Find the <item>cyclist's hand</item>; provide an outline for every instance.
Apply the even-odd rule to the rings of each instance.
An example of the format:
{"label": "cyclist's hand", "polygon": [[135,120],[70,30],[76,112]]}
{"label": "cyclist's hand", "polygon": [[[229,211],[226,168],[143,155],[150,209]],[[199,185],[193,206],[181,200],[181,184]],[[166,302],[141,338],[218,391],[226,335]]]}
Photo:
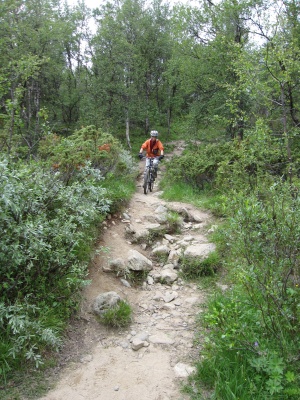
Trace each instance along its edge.
{"label": "cyclist's hand", "polygon": [[159,158],[159,160],[162,160],[164,157],[164,155],[160,155]]}
{"label": "cyclist's hand", "polygon": [[138,156],[141,160],[143,158],[143,154],[141,153],[139,153]]}

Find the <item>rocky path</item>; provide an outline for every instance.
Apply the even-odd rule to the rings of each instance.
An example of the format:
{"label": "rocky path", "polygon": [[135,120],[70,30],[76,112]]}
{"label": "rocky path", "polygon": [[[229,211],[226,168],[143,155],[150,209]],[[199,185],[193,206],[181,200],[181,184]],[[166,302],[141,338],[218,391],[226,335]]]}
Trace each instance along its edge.
{"label": "rocky path", "polygon": [[[180,390],[187,377],[193,370],[193,363],[199,356],[199,349],[194,341],[195,317],[205,300],[205,295],[193,284],[186,282],[178,276],[178,260],[181,253],[197,257],[204,256],[214,249],[214,245],[208,242],[206,235],[212,224],[211,216],[198,210],[187,204],[165,202],[161,200],[157,184],[151,194],[143,195],[142,175],[137,186],[137,191],[126,210],[120,215],[115,215],[105,221],[105,231],[98,245],[99,253],[95,258],[90,269],[91,284],[86,288],[79,319],[70,327],[69,338],[61,360],[62,370],[55,386],[42,400],[183,400],[188,398]],[[116,330],[102,326],[96,319],[92,311],[94,302],[99,294],[111,291],[115,292],[133,307],[133,321],[129,327]],[[172,210],[178,214],[181,228],[180,233],[161,234],[168,224]],[[144,270],[144,281],[139,285],[131,285],[127,274],[135,274],[137,269]]]}

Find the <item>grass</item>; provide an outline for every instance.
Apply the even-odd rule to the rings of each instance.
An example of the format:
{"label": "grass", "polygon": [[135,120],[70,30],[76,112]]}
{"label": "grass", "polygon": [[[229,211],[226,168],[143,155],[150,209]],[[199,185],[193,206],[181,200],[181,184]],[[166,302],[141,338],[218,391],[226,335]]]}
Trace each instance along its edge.
{"label": "grass", "polygon": [[[41,398],[49,389],[51,379],[51,375],[49,378],[49,368],[53,367],[55,363],[54,359],[49,358],[44,365],[39,368],[38,370],[34,369],[27,369],[25,368],[19,371],[15,370],[8,380],[6,385],[0,386],[0,396],[1,400],[31,400]],[[47,369],[47,374],[44,373]]]}
{"label": "grass", "polygon": [[107,194],[111,204],[110,208],[111,208],[110,212],[113,213],[121,209],[131,198],[136,189],[135,182],[134,180],[125,179],[121,177],[116,178],[111,176],[104,181],[103,185],[107,190]]}
{"label": "grass", "polygon": [[261,329],[262,322],[259,312],[252,307],[246,293],[239,288],[223,293],[217,290],[210,297],[207,303],[205,312],[199,315],[199,326],[197,330],[201,340],[202,346],[201,353],[202,357],[196,365],[197,369],[195,374],[191,377],[185,388],[186,393],[190,394],[192,399],[204,399],[204,392],[213,391],[213,396],[208,398],[222,400],[250,400],[254,399],[261,400],[280,400],[299,399],[300,392],[298,383],[299,379],[297,366],[290,356],[296,352],[296,343],[288,341],[289,333],[285,338],[285,345],[290,354],[285,360],[280,351],[277,338],[272,338],[265,329]]}
{"label": "grass", "polygon": [[119,328],[124,327],[130,324],[132,319],[132,309],[130,305],[125,301],[121,300],[116,306],[111,308],[106,311],[99,317],[100,321],[104,324],[115,328]]}
{"label": "grass", "polygon": [[196,279],[200,277],[210,276],[214,276],[220,267],[221,265],[221,261],[219,256],[217,252],[211,252],[208,257],[202,260],[188,257],[182,257],[179,261],[182,273],[183,276],[188,279]]}
{"label": "grass", "polygon": [[216,274],[210,276],[209,275],[205,276],[203,276],[195,280],[199,289],[203,291],[207,291],[205,290],[211,291],[216,289],[218,280],[219,280],[219,276]]}
{"label": "grass", "polygon": [[182,219],[178,213],[174,211],[169,211],[167,215],[166,228],[166,232],[170,234],[177,234],[181,232]]}
{"label": "grass", "polygon": [[224,216],[224,208],[223,206],[224,200],[223,196],[219,192],[206,189],[202,190],[193,188],[189,185],[182,182],[171,183],[163,179],[160,184],[163,191],[162,198],[168,201],[177,201],[194,205],[196,207],[206,209],[212,211],[214,215],[220,217]]}

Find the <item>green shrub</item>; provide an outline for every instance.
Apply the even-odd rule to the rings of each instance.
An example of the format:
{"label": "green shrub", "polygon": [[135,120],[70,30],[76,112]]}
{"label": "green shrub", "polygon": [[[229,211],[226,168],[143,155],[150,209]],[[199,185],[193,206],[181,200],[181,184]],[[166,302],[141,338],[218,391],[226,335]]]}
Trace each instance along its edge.
{"label": "green shrub", "polygon": [[7,373],[26,362],[34,365],[36,368],[43,364],[42,357],[42,353],[48,349],[58,349],[61,343],[60,336],[60,332],[61,323],[56,320],[52,326],[48,325],[48,320],[45,316],[43,310],[34,305],[29,303],[29,299],[25,299],[22,303],[17,303],[6,307],[4,303],[0,303],[0,348],[2,348],[0,362],[0,375],[5,382]]}
{"label": "green shrub", "polygon": [[109,202],[105,197],[105,191],[99,183],[101,178],[97,172],[86,167],[77,175],[80,180],[66,187],[59,178],[59,174],[53,174],[42,169],[40,164],[23,165],[17,168],[10,167],[3,160],[0,164],[0,188],[2,195],[0,199],[1,214],[0,221],[2,232],[0,243],[0,269],[2,280],[0,291],[0,299],[13,302],[19,297],[25,296],[29,293],[33,296],[48,295],[40,290],[45,287],[47,293],[57,287],[57,283],[61,278],[67,285],[67,280],[71,280],[75,270],[81,269],[81,263],[88,262],[89,250],[94,237],[91,237],[92,227],[98,224],[109,209]]}
{"label": "green shrub", "polygon": [[188,184],[194,188],[200,189],[204,189],[205,185],[212,187],[218,167],[219,163],[225,159],[230,158],[227,154],[231,149],[231,143],[219,145],[215,144],[205,145],[194,145],[192,149],[185,150],[183,154],[167,164],[167,170],[165,180],[173,182],[179,182],[181,181]]}
{"label": "green shrub", "polygon": [[131,307],[126,301],[122,300],[121,300],[113,307],[104,312],[99,318],[102,323],[109,326],[117,328],[125,327],[131,323],[131,319],[132,311]]}
{"label": "green shrub", "polygon": [[208,301],[207,310],[201,318],[207,330],[203,353],[204,359],[199,364],[196,377],[199,390],[204,383],[214,390],[214,398],[227,399],[241,398],[246,399],[295,399],[299,397],[299,377],[300,365],[298,356],[300,320],[299,262],[300,212],[300,199],[295,196],[289,185],[279,182],[269,188],[265,187],[253,195],[237,193],[228,202],[229,222],[223,226],[224,243],[227,247],[225,264],[229,270],[233,289],[215,295]]}
{"label": "green shrub", "polygon": [[66,138],[56,135],[50,135],[45,137],[39,148],[39,155],[44,159],[48,166],[59,172],[62,180],[67,184],[77,177],[79,171],[88,163],[94,169],[100,171],[101,176],[105,177],[112,173],[116,177],[121,176],[121,177],[137,175],[137,167],[129,152],[125,150],[118,140],[110,134],[104,133],[92,126],[87,126],[75,132]]}
{"label": "green shrub", "polygon": [[[283,142],[272,137],[267,127],[260,121],[258,121],[256,127],[251,130],[245,132],[243,141],[232,141],[209,144],[205,143],[197,145],[194,143],[184,151],[182,155],[173,160],[167,164],[167,168],[166,175],[162,184],[164,186],[170,186],[170,184],[177,186],[181,183],[187,184],[196,190],[219,191],[223,194],[242,190],[249,192],[254,192],[261,181],[268,185],[274,182],[275,179],[288,177],[288,171],[291,166],[288,161]],[[295,163],[299,162],[295,154]],[[298,180],[294,175],[293,179]]]}
{"label": "green shrub", "polygon": [[243,141],[232,142],[231,146],[226,156],[219,162],[217,172],[215,178],[215,185],[224,193],[228,194],[232,191],[244,191],[250,193],[255,191],[259,185],[265,186],[269,186],[275,181],[287,177],[289,165],[283,142],[273,137],[263,122],[259,120],[254,129],[245,132]]}
{"label": "green shrub", "polygon": [[[261,310],[253,307],[242,287],[236,286],[233,291],[229,291],[225,294],[216,294],[209,300],[207,312],[200,318],[207,330],[207,336],[202,353],[205,358],[198,364],[195,378],[200,391],[201,385],[213,389],[215,398],[222,398],[227,399],[242,398],[246,400],[255,398],[261,400],[269,398],[276,399],[289,398],[291,397],[282,397],[286,393],[296,391],[299,384],[299,369],[294,356],[299,344],[295,341],[288,340],[289,334],[285,332],[285,341],[280,343],[269,331],[264,329],[265,321]],[[285,347],[284,355],[281,349],[283,342]]]}

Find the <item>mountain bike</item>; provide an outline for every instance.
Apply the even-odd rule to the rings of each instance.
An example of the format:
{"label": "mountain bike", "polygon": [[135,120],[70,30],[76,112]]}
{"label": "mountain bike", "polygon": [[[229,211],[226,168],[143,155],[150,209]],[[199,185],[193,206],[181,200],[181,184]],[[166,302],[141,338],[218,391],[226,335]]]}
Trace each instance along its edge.
{"label": "mountain bike", "polygon": [[155,173],[154,169],[153,160],[156,158],[148,158],[149,162],[149,164],[146,168],[144,174],[144,183],[143,181],[144,194],[147,194],[149,191],[152,192],[154,184],[155,178]]}

